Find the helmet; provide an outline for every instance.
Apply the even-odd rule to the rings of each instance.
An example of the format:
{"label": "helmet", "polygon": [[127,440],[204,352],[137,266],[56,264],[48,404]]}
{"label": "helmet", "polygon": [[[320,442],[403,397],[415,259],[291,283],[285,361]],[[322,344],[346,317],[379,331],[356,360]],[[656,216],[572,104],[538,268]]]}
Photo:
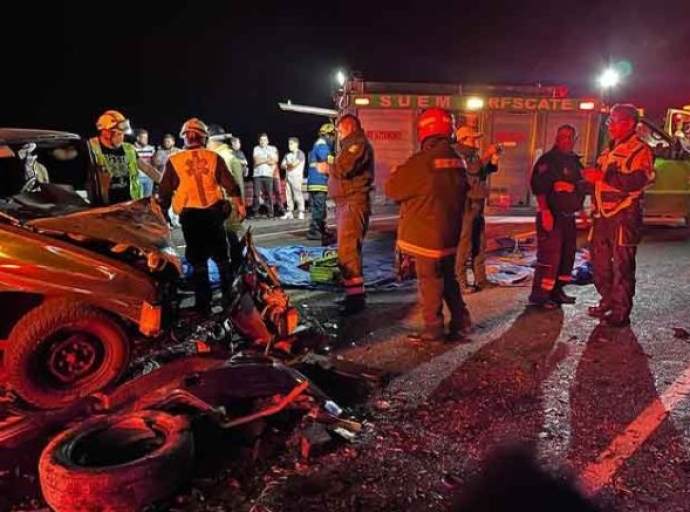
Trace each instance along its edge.
{"label": "helmet", "polygon": [[319,135],[323,136],[326,135],[333,134],[337,131],[333,123],[324,123],[319,129]]}
{"label": "helmet", "polygon": [[109,110],[105,112],[97,119],[96,126],[99,131],[106,130],[119,130],[127,133],[131,133],[131,127],[128,119],[120,112],[115,110]]}
{"label": "helmet", "polygon": [[208,124],[208,134],[210,139],[213,140],[220,141],[232,138],[232,134],[226,132],[223,127],[217,124]]}
{"label": "helmet", "polygon": [[450,113],[443,109],[439,108],[430,108],[421,113],[417,121],[417,133],[419,142],[423,142],[426,138],[434,136],[445,137],[449,138],[453,131],[453,121]]}
{"label": "helmet", "polygon": [[209,136],[207,125],[197,118],[191,118],[184,123],[181,129],[180,133],[180,137],[184,137],[186,133],[191,132],[196,133],[201,136],[206,137]]}

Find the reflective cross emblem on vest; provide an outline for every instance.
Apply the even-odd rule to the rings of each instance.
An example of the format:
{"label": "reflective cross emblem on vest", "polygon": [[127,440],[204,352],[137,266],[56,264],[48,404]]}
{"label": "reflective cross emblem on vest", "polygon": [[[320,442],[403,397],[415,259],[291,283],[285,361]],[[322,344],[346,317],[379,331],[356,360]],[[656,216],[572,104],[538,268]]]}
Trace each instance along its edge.
{"label": "reflective cross emblem on vest", "polygon": [[206,160],[200,156],[197,152],[193,152],[191,158],[185,162],[187,168],[186,171],[189,176],[195,179],[200,200],[203,205],[207,205],[208,203],[203,184],[203,176],[208,174],[210,171]]}

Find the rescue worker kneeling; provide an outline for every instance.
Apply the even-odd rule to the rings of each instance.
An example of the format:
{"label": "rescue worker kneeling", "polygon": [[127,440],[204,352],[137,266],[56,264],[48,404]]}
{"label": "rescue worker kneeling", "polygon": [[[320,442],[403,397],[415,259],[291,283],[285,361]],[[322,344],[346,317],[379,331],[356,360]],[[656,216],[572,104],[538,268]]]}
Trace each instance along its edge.
{"label": "rescue worker kneeling", "polygon": [[[461,340],[471,327],[470,315],[462,298],[455,271],[456,253],[461,230],[468,187],[465,163],[452,147],[450,138],[453,132],[452,118],[447,111],[432,107],[421,114],[417,122],[417,131],[421,149],[393,171],[386,184],[386,194],[401,205],[398,225],[397,246],[401,252],[414,256],[416,265],[419,297],[423,313],[424,329],[421,333],[409,336],[416,341]],[[450,313],[449,334],[445,337],[443,310],[444,301]]]}
{"label": "rescue worker kneeling", "polygon": [[212,294],[209,280],[208,257],[212,258],[218,267],[224,302],[229,302],[232,280],[232,275],[228,253],[229,249],[224,223],[230,212],[230,205],[225,199],[223,188],[242,219],[246,214],[240,190],[221,156],[205,147],[208,135],[206,124],[193,117],[183,125],[179,136],[184,139],[184,150],[172,155],[167,162],[158,193],[163,212],[167,212],[171,202],[174,212],[179,215],[186,246],[185,256],[192,268],[196,310],[201,314],[210,313]]}

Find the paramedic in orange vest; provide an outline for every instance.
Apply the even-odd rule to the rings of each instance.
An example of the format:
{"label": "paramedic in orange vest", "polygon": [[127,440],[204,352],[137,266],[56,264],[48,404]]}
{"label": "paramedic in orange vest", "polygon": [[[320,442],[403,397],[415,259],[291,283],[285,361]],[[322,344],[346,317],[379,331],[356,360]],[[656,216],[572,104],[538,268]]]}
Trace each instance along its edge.
{"label": "paramedic in orange vest", "polygon": [[637,135],[635,130],[639,117],[637,108],[630,104],[616,104],[611,109],[607,124],[611,141],[597,160],[596,169],[583,171],[585,179],[593,184],[590,190],[594,200],[593,225],[591,235],[591,252],[595,286],[601,297],[599,304],[589,308],[589,315],[601,318],[601,325],[613,327],[624,327],[629,325],[635,290],[635,261],[637,246],[640,242],[643,222],[641,199],[645,188],[652,183],[654,176],[652,150]]}
{"label": "paramedic in orange vest", "polygon": [[232,279],[227,238],[224,223],[230,212],[230,204],[225,200],[224,189],[242,219],[246,215],[240,188],[232,176],[223,158],[215,152],[205,148],[209,134],[207,126],[198,119],[193,118],[184,123],[179,136],[184,139],[184,149],[169,157],[158,192],[163,211],[167,212],[172,201],[173,212],[179,215],[186,246],[185,256],[192,268],[196,311],[203,315],[210,312],[212,294],[209,279],[208,258],[212,258],[218,267],[224,303],[229,303]]}

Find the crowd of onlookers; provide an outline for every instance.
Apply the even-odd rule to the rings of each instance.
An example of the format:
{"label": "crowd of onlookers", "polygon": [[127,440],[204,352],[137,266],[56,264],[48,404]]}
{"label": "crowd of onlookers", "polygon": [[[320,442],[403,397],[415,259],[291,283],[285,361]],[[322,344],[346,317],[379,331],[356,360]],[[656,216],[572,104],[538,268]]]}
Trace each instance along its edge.
{"label": "crowd of onlookers", "polygon": [[[308,198],[304,185],[306,177],[306,155],[300,148],[300,140],[295,137],[289,137],[287,150],[281,160],[278,148],[270,144],[268,134],[262,133],[258,138],[258,143],[253,149],[250,161],[242,149],[242,143],[239,137],[226,133],[219,125],[210,125],[211,139],[228,142],[234,156],[241,162],[244,179],[244,198],[247,209],[247,218],[256,218],[305,219],[305,215]],[[168,133],[163,136],[161,144],[156,147],[150,143],[149,133],[146,129],[140,128],[134,131],[134,144],[138,157],[163,173],[168,158],[179,151],[174,135]],[[139,178],[144,197],[152,196],[154,183],[148,175],[140,171]]]}

